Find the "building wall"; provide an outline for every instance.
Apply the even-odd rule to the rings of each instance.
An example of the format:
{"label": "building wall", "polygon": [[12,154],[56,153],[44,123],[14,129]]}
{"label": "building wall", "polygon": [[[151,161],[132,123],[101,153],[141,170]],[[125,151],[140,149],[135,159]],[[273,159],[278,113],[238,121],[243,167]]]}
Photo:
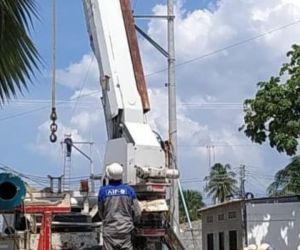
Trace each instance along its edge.
{"label": "building wall", "polygon": [[300,202],[278,203],[257,203],[246,203],[247,217],[247,238],[249,244],[255,244],[268,243],[272,246],[277,250],[300,250]]}
{"label": "building wall", "polygon": [[[237,248],[238,250],[242,249],[243,239],[243,231],[242,208],[242,202],[233,202],[231,203],[225,204],[207,209],[202,211],[202,244],[203,250],[207,250],[207,234],[213,233],[214,241],[214,250],[219,250],[219,233],[224,231],[224,249],[229,250],[229,231],[237,231]],[[229,212],[236,212],[236,218],[229,218]],[[220,216],[221,218],[223,213],[224,217],[224,220],[220,220]],[[209,222],[209,218],[213,218],[213,222]]]}
{"label": "building wall", "polygon": [[198,221],[192,221],[193,233],[191,232],[188,224],[186,223],[180,225],[180,233],[179,235],[182,242],[185,247],[186,250],[202,250],[202,231],[201,220],[196,220]]}

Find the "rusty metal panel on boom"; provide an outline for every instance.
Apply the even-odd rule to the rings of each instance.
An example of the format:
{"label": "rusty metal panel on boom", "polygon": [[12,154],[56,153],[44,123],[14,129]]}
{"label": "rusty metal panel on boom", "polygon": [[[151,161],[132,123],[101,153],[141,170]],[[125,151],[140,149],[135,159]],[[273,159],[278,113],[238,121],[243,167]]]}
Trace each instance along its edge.
{"label": "rusty metal panel on boom", "polygon": [[120,0],[120,1],[123,17],[125,28],[128,40],[129,47],[132,60],[134,71],[136,82],[139,94],[140,94],[142,101],[143,108],[145,113],[149,111],[150,110],[150,106],[147,89],[141,58],[135,28],[133,15],[132,17],[132,10],[130,2],[130,0]]}

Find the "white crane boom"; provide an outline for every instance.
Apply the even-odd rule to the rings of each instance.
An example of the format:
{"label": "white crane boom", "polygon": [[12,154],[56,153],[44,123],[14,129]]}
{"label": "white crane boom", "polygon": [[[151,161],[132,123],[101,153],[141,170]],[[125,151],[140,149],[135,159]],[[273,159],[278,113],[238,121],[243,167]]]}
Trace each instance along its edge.
{"label": "white crane boom", "polygon": [[141,98],[138,89],[125,26],[122,11],[120,0],[85,0],[84,4],[88,30],[90,37],[91,45],[98,62],[101,79],[101,84],[103,96],[102,99],[105,115],[108,135],[108,139],[105,157],[105,164],[117,162],[123,165],[125,170],[124,182],[132,185],[136,185],[140,183],[139,173],[143,176],[142,171],[147,170],[152,178],[165,178],[167,173],[165,158],[165,153],[152,130],[145,120],[145,116]]}
{"label": "white crane boom", "polygon": [[144,77],[140,60],[133,20],[129,0],[83,0],[88,31],[92,48],[98,63],[100,74],[102,93],[102,102],[104,109],[108,138],[104,162],[105,166],[114,162],[120,163],[124,168],[123,182],[127,183],[133,186],[147,213],[142,223],[146,228],[141,227],[140,236],[154,236],[158,239],[166,233],[163,213],[168,210],[166,199],[166,188],[170,183],[169,179],[178,177],[178,170],[168,169],[166,162],[167,153],[162,143],[146,121],[144,112],[149,110],[145,84],[140,82]]}

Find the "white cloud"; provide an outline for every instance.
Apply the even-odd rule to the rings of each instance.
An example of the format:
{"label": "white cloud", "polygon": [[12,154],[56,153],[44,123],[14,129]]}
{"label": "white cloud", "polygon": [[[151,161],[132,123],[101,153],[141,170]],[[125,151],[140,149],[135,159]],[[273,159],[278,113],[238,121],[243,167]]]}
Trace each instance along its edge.
{"label": "white cloud", "polygon": [[30,145],[31,150],[42,155],[43,155],[49,159],[57,160],[61,155],[62,154],[57,154],[61,151],[61,147],[60,142],[64,141],[65,135],[72,135],[72,139],[75,141],[84,141],[84,139],[79,133],[77,129],[65,126],[63,123],[59,122],[57,123],[58,127],[58,130],[56,134],[57,136],[57,142],[53,144],[49,142],[51,141],[49,140],[50,132],[50,122],[46,121],[38,127],[38,130],[36,139],[35,143]]}
{"label": "white cloud", "polygon": [[70,100],[76,100],[80,101],[85,100],[98,101],[100,104],[100,99],[101,95],[100,92],[101,94],[100,86],[97,87],[99,87],[98,89],[94,88],[93,89],[83,88],[79,90],[76,90],[70,98]]}
{"label": "white cloud", "polygon": [[[300,24],[295,24],[246,43],[222,51],[176,68],[177,73],[178,131],[179,158],[184,178],[195,177],[203,178],[207,173],[208,152],[207,145],[215,145],[214,152],[216,161],[238,165],[244,163],[260,166],[266,165],[267,171],[275,171],[278,163],[286,161],[287,157],[256,147],[245,147],[237,145],[247,145],[251,143],[243,134],[236,131],[242,122],[241,110],[231,109],[227,103],[241,103],[246,97],[253,96],[256,90],[256,82],[268,79],[270,75],[275,74],[282,63],[286,61],[285,54],[292,44],[300,41],[297,31]],[[205,55],[217,50],[261,34],[300,19],[300,2],[289,0],[266,0],[262,1],[252,0],[243,1],[229,0],[221,0],[214,6],[207,9],[197,9],[190,11],[184,10],[184,2],[181,0],[176,11],[176,42],[177,62],[179,63]],[[100,87],[97,63],[93,60],[91,55],[84,55],[80,61],[58,71],[58,82],[73,90],[72,100],[77,99],[79,95],[88,95],[86,99],[78,99],[84,102],[99,102]],[[167,89],[160,88],[166,83],[166,71],[147,77],[152,108],[148,116],[148,120],[154,130],[158,130],[165,140],[168,134],[167,103]],[[104,112],[86,107],[63,122],[71,128],[72,133],[86,139],[90,130],[95,135],[101,134],[98,142],[103,143],[105,131],[103,119],[95,114]],[[140,45],[146,74],[166,68],[166,60],[146,42],[142,40]],[[154,20],[148,23],[148,34],[165,47],[166,43],[166,20]],[[48,140],[49,129],[46,123],[39,128],[40,134],[44,140]],[[166,14],[166,6],[158,5],[153,8],[153,14]],[[224,103],[224,106],[212,105],[209,110],[198,105],[212,103]],[[41,151],[47,151],[47,146],[40,144]],[[92,94],[94,90],[97,100]]]}
{"label": "white cloud", "polygon": [[99,79],[98,68],[97,63],[95,57],[91,54],[87,54],[82,57],[82,58],[80,62],[70,64],[67,68],[63,69],[58,69],[57,72],[57,82],[72,89],[81,89],[82,87],[86,87],[93,86],[94,88],[98,86],[97,84]]}
{"label": "white cloud", "polygon": [[[300,23],[286,27],[266,35],[260,38],[223,51],[177,68],[178,82],[178,93],[190,97],[201,92],[205,95],[215,96],[219,99],[227,100],[231,98],[240,101],[245,97],[251,95],[255,90],[255,83],[261,80],[268,79],[270,75],[278,72],[278,68],[285,60],[285,54],[292,44],[300,40],[294,33],[299,29]],[[225,47],[257,36],[300,19],[300,7],[297,1],[274,0],[254,1],[242,1],[229,0],[218,2],[217,7],[212,11],[207,9],[187,11],[183,8],[176,10],[176,41],[177,63],[188,61]],[[148,34],[162,44],[166,45],[166,24],[164,20],[154,20],[149,23]],[[143,41],[142,48],[147,47],[144,51],[145,60],[144,61],[147,72],[154,72],[166,67],[165,61],[153,59],[153,51]],[[153,10],[155,15],[166,13],[166,6],[158,5]],[[155,82],[164,81],[160,79],[155,78]],[[150,78],[151,84],[156,84]]]}
{"label": "white cloud", "polygon": [[99,112],[93,112],[86,110],[81,112],[77,114],[71,118],[71,124],[75,127],[79,129],[81,130],[79,131],[87,132],[98,123],[100,122],[100,110],[99,108]]}
{"label": "white cloud", "polygon": [[[183,176],[196,175],[201,179],[207,172],[208,150],[205,145],[221,145],[214,147],[215,160],[225,163],[230,163],[235,165],[246,164],[265,167],[264,171],[275,172],[280,166],[279,161],[283,164],[287,161],[287,157],[265,147],[251,146],[251,141],[238,131],[238,127],[242,124],[242,103],[244,99],[253,96],[256,91],[256,82],[263,80],[268,80],[270,76],[277,73],[281,64],[287,60],[285,55],[293,43],[300,43],[300,38],[296,35],[300,23],[284,27],[283,26],[300,20],[300,2],[291,0],[238,1],[232,0],[221,0],[214,6],[208,9],[196,9],[188,12],[180,2],[176,11],[176,41],[177,63],[188,61],[240,42],[241,45],[229,48],[176,68],[177,74],[178,114],[178,134],[179,144],[196,145],[203,145],[199,147],[179,147]],[[167,135],[167,108],[163,109],[167,104],[166,91],[156,90],[158,85],[162,86],[166,81],[166,71],[148,76],[148,85],[152,88],[150,96],[154,99],[150,116],[155,127]],[[144,65],[147,73],[155,72],[165,68],[166,64],[163,57],[154,50],[146,41],[142,40],[141,45]],[[166,21],[154,19],[148,25],[148,34],[165,47],[166,43]],[[153,14],[166,14],[166,5],[158,5],[153,8]],[[211,105],[209,109],[204,105],[200,105],[214,102],[221,105]],[[259,38],[246,42],[242,42],[248,39],[256,37],[262,34],[266,34]],[[189,106],[181,105],[186,103],[195,104]],[[275,29],[279,29],[267,34],[266,32]],[[201,168],[196,171],[195,166]],[[158,105],[158,110],[154,107]]]}
{"label": "white cloud", "polygon": [[[190,117],[190,110],[187,109],[182,100],[178,96],[177,101],[178,108],[177,111],[178,145],[179,153],[181,157],[190,157],[195,164],[197,163],[206,164],[208,160],[208,150],[207,146],[212,146],[215,160],[225,163],[239,164],[244,163],[251,163],[257,165],[263,165],[261,152],[258,147],[244,147],[250,144],[243,136],[242,134],[232,130],[232,127],[225,124],[220,124],[217,126],[212,126],[211,124],[201,121],[206,119],[203,117],[196,119]],[[148,120],[153,129],[160,132],[164,139],[168,139],[167,92],[160,89],[149,89],[149,96],[152,104],[152,108],[148,116]],[[192,172],[185,172],[185,162],[182,163],[183,173],[186,178],[195,174]],[[207,166],[200,171],[204,177],[207,172]],[[206,104],[206,100],[202,100],[202,104]],[[252,154],[247,154],[250,150]]]}
{"label": "white cloud", "polygon": [[[167,92],[161,89],[157,89],[149,89],[148,93],[152,104],[151,107],[152,108],[148,116],[148,121],[152,128],[160,133],[166,139],[168,135],[168,116],[167,112],[168,108],[168,99]],[[178,96],[177,101],[178,108],[177,111],[178,135],[178,139],[180,143],[185,144],[190,144],[192,143],[197,144],[201,143],[199,137],[203,138],[203,134],[208,135],[207,126],[201,127],[199,123],[195,121],[188,117],[188,113],[185,109],[180,98]],[[209,142],[209,138],[205,136],[205,143]]]}

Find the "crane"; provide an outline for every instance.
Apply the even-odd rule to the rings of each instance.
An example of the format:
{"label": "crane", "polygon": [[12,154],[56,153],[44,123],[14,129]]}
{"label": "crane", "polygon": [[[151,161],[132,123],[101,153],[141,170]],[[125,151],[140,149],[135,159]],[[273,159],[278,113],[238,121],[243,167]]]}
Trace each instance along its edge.
{"label": "crane", "polygon": [[168,212],[167,195],[167,188],[170,184],[170,179],[176,179],[179,175],[178,170],[167,168],[168,152],[166,145],[151,128],[146,119],[147,113],[151,110],[140,56],[131,7],[130,0],[83,0],[84,10],[91,47],[97,60],[100,73],[100,84],[102,91],[102,102],[106,124],[107,134],[108,139],[106,145],[104,160],[104,166],[116,162],[121,164],[124,169],[123,182],[133,186],[144,209],[141,223],[137,228],[137,235],[145,240],[147,246],[158,244],[161,238],[174,239],[174,235],[170,236],[170,228],[166,219]]}

